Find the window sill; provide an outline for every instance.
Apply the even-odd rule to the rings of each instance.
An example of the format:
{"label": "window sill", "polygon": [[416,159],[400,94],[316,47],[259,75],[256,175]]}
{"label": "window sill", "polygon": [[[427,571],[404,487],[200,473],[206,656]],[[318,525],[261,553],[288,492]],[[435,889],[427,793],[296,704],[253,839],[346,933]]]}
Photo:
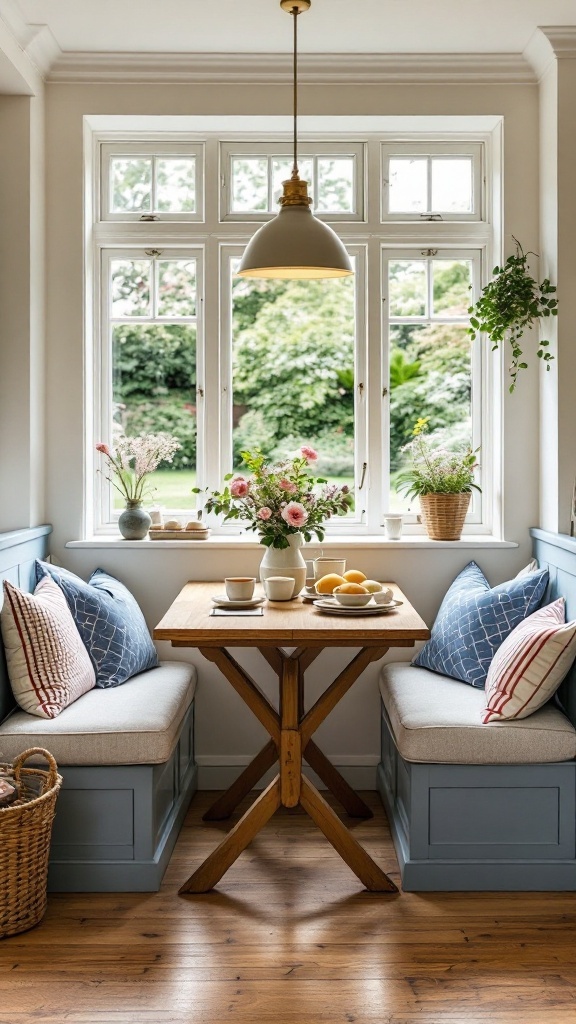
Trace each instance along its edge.
{"label": "window sill", "polygon": [[[326,550],[339,549],[411,549],[420,550],[433,549],[437,550],[450,549],[512,549],[518,547],[518,543],[499,539],[489,535],[465,535],[458,541],[432,541],[426,535],[404,535],[400,540],[390,540],[382,536],[351,535],[347,536],[330,536],[321,543],[313,542],[307,547]],[[126,541],[119,536],[101,535],[90,539],[69,541],[66,548],[119,549],[129,548],[137,550],[180,549],[189,549],[227,550],[238,548],[249,550],[262,550],[262,546],[251,538],[228,535],[213,536],[204,541],[159,540]]]}

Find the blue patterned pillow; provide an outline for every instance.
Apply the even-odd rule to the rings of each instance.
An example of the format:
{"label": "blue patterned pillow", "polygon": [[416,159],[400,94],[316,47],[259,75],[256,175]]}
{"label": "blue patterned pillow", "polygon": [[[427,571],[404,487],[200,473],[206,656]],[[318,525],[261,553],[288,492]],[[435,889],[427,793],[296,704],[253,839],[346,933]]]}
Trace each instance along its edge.
{"label": "blue patterned pillow", "polygon": [[495,652],[518,624],[537,609],[543,597],[548,581],[548,570],[540,570],[491,588],[476,562],[471,561],[454,580],[441,605],[428,642],[414,659],[413,664],[462,681],[478,688],[484,688],[487,672]]}
{"label": "blue patterned pillow", "polygon": [[158,658],[142,613],[134,597],[121,582],[101,569],[96,569],[87,583],[73,573],[51,564],[36,561],[35,566],[37,583],[45,576],[51,577],[61,588],[66,598],[82,640],[88,651],[96,671],[96,686],[101,688],[114,687],[125,682],[134,675],[157,666]]}

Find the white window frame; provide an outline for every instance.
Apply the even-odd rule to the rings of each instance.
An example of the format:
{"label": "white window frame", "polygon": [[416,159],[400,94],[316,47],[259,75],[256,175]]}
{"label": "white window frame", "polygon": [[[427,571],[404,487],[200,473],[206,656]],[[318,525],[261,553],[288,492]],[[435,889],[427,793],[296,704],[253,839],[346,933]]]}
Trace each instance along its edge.
{"label": "white window frame", "polygon": [[[204,178],[205,148],[202,143],[181,143],[168,141],[160,143],[142,142],[106,143],[101,145],[100,160],[99,220],[111,222],[191,222],[200,223],[204,221]],[[195,157],[195,181],[196,207],[195,211],[160,211],[154,208],[155,186],[156,179],[155,166],[157,160],[177,157]],[[152,160],[152,202],[150,211],[112,211],[111,206],[112,180],[111,171],[111,160],[123,158],[133,160],[140,158]]]}
{"label": "white window frame", "polygon": [[[403,260],[414,260],[431,263],[435,260],[469,260],[472,265],[472,288],[471,305],[480,293],[484,251],[478,247],[457,248],[444,246],[423,251],[420,247],[399,247],[382,245],[383,365],[384,369],[383,390],[388,405],[390,398],[389,363],[390,349],[388,342],[390,327],[398,324],[421,325],[432,323],[447,323],[469,327],[468,316],[451,317],[439,315],[401,317],[389,314],[388,275],[388,265],[390,261]],[[472,448],[483,448],[486,409],[482,399],[487,385],[486,348],[481,338],[477,337],[471,344],[471,396]],[[471,506],[466,518],[466,524],[477,527],[483,524],[486,517],[486,497],[485,490],[493,476],[491,451],[482,450],[476,482],[482,489],[480,493],[474,489],[472,496]],[[386,442],[384,446],[384,472],[386,507],[393,511],[390,502],[390,419],[388,414],[385,419],[386,427]],[[403,513],[405,526],[410,526],[419,523],[418,512]],[[428,275],[428,312],[432,311],[433,274]]]}
{"label": "white window frame", "polygon": [[[338,533],[345,533],[366,523],[367,466],[368,460],[368,407],[367,368],[368,356],[366,309],[363,299],[366,289],[367,255],[366,246],[349,244],[346,249],[355,260],[355,324],[354,391],[355,509],[353,514],[332,521],[330,528],[338,527]],[[222,244],[220,248],[221,286],[220,338],[222,453],[223,473],[231,472],[233,451],[232,431],[233,417],[232,340],[232,261],[240,258],[249,239],[242,245]],[[238,533],[238,525],[230,524],[222,527],[222,532]]]}
{"label": "white window frame", "polygon": [[[485,152],[481,142],[444,142],[432,141],[425,143],[414,140],[410,142],[403,141],[383,143],[381,147],[382,179],[381,200],[381,222],[415,222],[419,223],[434,222],[459,223],[485,221],[487,214],[486,193]],[[431,167],[433,158],[452,157],[470,158],[472,162],[472,190],[473,210],[467,213],[436,212],[431,209],[425,213],[399,212],[390,212],[388,208],[390,173],[389,168],[390,160],[395,158],[406,159],[411,157],[428,158],[428,195],[431,200]]]}
{"label": "white window frame", "polygon": [[[204,333],[203,310],[204,274],[204,253],[203,246],[167,247],[157,256],[152,256],[141,248],[132,246],[99,247],[99,272],[100,288],[99,319],[101,344],[95,350],[95,379],[100,384],[100,400],[94,404],[94,436],[109,446],[113,445],[113,386],[112,341],[113,327],[122,324],[146,325],[151,324],[187,324],[196,326],[197,454],[197,476],[203,478],[204,433],[203,404],[199,399],[203,391],[201,382],[204,378]],[[196,314],[192,316],[154,316],[154,308],[150,316],[117,317],[113,315],[111,287],[111,264],[114,259],[150,259],[153,268],[151,302],[155,285],[154,263],[158,259],[194,259],[196,263]],[[107,482],[105,473],[99,472],[95,489],[96,507],[96,524],[103,529],[117,521],[120,511],[114,508],[114,490]]]}
{"label": "white window frame", "polygon": [[[198,486],[213,489],[221,487],[231,447],[229,424],[231,416],[227,346],[230,335],[230,314],[223,270],[229,252],[240,253],[265,215],[238,215],[221,221],[223,146],[238,154],[240,143],[254,154],[261,150],[290,153],[291,135],[266,128],[264,144],[261,134],[219,131],[112,131],[99,124],[86,130],[87,186],[85,196],[87,302],[86,307],[87,355],[86,381],[88,411],[86,445],[87,532],[107,534],[116,533],[107,486],[97,467],[93,443],[108,439],[104,411],[110,408],[111,369],[102,339],[112,336],[103,323],[101,253],[114,248],[122,255],[148,248],[160,248],[168,256],[202,253],[198,282],[197,374]],[[384,251],[402,252],[433,248],[443,251],[481,251],[482,272],[480,285],[488,280],[491,267],[501,260],[502,154],[501,123],[471,131],[401,133],[384,130],[366,131],[359,143],[357,133],[316,132],[306,138],[306,148],[333,155],[361,146],[364,222],[328,218],[350,251],[363,254],[365,280],[357,292],[358,324],[358,349],[367,371],[356,376],[357,383],[366,383],[357,429],[357,482],[364,478],[357,505],[364,513],[353,522],[338,518],[328,525],[327,535],[383,535],[382,516],[387,511],[388,417],[388,349],[383,344],[385,325],[382,261]],[[205,221],[191,226],[187,215],[171,215],[170,221],[104,220],[101,207],[102,148],[109,145],[117,155],[150,147],[163,156],[179,143],[203,148],[203,202]],[[410,149],[445,154],[448,146],[462,154],[471,145],[480,150],[484,193],[481,221],[382,220],[382,153],[385,146],[396,155],[405,144]],[[474,386],[481,384],[483,523],[477,523],[473,510],[463,533],[501,535],[501,442],[502,362],[500,354],[490,355],[484,338],[477,343],[482,365]],[[217,533],[240,533],[240,527],[211,523]],[[424,534],[423,526],[408,521],[405,534]]]}
{"label": "white window frame", "polygon": [[[279,156],[291,160],[293,156],[291,140],[285,142],[263,142],[223,141],[220,146],[220,218],[222,222],[253,222],[270,220],[278,211],[279,207],[273,202],[271,161]],[[300,140],[298,147],[299,156],[313,159],[314,169],[313,180],[310,184],[309,195],[315,200],[318,178],[317,159],[350,157],[353,163],[353,186],[354,210],[349,212],[325,212],[316,210],[313,202],[311,209],[319,219],[337,223],[365,222],[365,143],[353,141],[345,143],[341,141],[311,143]],[[239,212],[231,210],[232,192],[232,162],[234,158],[251,158],[268,160],[268,194],[269,210],[260,212]]]}

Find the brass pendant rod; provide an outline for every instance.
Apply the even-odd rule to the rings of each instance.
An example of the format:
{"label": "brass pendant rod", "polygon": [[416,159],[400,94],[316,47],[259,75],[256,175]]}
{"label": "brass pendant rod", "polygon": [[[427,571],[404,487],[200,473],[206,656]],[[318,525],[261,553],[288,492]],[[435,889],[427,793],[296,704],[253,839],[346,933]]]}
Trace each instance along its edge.
{"label": "brass pendant rod", "polygon": [[298,92],[297,88],[298,70],[297,47],[297,17],[299,13],[299,8],[295,5],[292,9],[294,38],[293,39],[293,117],[294,125],[293,130],[294,138],[293,142],[294,152],[292,175],[293,179],[299,179],[299,173],[297,155],[297,128],[298,106]]}

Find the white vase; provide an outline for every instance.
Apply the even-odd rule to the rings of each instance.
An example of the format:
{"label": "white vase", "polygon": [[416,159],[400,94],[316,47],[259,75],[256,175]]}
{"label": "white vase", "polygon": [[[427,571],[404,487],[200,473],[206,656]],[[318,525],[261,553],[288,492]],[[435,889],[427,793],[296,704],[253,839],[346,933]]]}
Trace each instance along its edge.
{"label": "white vase", "polygon": [[306,578],[306,565],[301,551],[303,540],[301,533],[287,535],[289,547],[282,549],[271,547],[266,548],[260,567],[260,581],[272,576],[282,576],[294,578],[294,588],[292,598],[296,597],[304,587]]}

